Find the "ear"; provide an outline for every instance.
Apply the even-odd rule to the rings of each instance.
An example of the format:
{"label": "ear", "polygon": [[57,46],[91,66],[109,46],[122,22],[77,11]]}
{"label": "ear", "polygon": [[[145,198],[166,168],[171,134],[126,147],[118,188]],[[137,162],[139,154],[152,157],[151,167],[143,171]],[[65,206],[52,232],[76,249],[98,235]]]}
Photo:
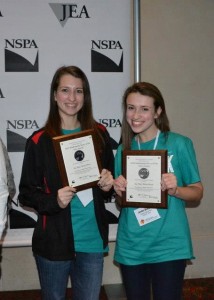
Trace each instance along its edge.
{"label": "ear", "polygon": [[159,106],[155,114],[155,117],[153,118],[157,119],[160,115],[162,111],[161,107]]}

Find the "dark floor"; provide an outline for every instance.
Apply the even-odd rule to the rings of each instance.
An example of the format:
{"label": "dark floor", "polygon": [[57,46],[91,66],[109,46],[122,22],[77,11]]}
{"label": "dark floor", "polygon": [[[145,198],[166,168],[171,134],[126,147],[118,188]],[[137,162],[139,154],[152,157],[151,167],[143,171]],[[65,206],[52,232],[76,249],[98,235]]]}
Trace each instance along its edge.
{"label": "dark floor", "polygon": [[184,282],[183,295],[183,299],[186,300],[214,300],[214,277],[209,277],[211,278],[192,279],[186,280]]}
{"label": "dark floor", "polygon": [[[0,300],[41,300],[40,290],[27,290],[25,291],[14,291],[0,292]],[[106,293],[103,287],[102,287],[100,296],[100,300],[108,300]],[[67,292],[67,296],[66,300],[72,300],[71,291],[71,289],[68,289]]]}
{"label": "dark floor", "polygon": [[[183,300],[214,300],[214,277],[210,278],[196,279],[185,280],[184,282],[183,295]],[[16,291],[0,292],[0,300],[41,300],[40,293],[41,292],[37,290],[33,291],[32,290],[30,291]],[[120,298],[120,294],[115,295],[114,296],[112,291],[112,295],[113,296],[108,297],[106,292],[104,288],[105,287],[102,287],[100,296],[100,300],[109,300],[113,299],[115,300],[126,299],[123,294]],[[71,289],[67,289],[67,300],[72,300],[71,291]],[[108,296],[111,292],[108,287]],[[120,289],[114,289],[118,291]]]}

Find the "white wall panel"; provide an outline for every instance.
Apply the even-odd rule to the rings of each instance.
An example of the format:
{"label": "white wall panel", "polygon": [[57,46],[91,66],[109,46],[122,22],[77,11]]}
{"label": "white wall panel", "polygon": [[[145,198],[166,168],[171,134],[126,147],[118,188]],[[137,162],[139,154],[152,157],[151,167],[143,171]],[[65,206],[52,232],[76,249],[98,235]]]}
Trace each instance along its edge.
{"label": "white wall panel", "polygon": [[[115,0],[102,1],[98,0],[82,1],[74,1],[18,0],[2,0],[0,6],[0,134],[8,149],[15,178],[17,192],[14,198],[12,219],[9,217],[9,226],[3,244],[5,246],[21,246],[30,245],[31,241],[32,229],[23,228],[22,217],[28,216],[36,221],[35,213],[24,210],[18,205],[17,196],[26,139],[36,130],[44,125],[49,109],[49,88],[53,75],[57,68],[63,65],[77,65],[85,72],[89,80],[91,88],[94,114],[95,118],[107,127],[114,141],[118,143],[120,135],[121,103],[123,91],[130,83],[130,52],[131,4],[129,0]],[[19,220],[18,212],[23,214]],[[16,224],[11,228],[12,223]]]}

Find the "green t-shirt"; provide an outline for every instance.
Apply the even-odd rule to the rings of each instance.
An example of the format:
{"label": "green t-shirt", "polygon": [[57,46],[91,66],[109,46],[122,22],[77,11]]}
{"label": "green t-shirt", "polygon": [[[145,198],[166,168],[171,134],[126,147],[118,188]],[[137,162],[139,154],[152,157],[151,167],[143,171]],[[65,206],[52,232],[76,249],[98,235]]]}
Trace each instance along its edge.
{"label": "green t-shirt", "polygon": [[[100,234],[96,220],[95,212],[94,207],[94,201],[92,200],[88,205],[84,206],[80,200],[77,194],[72,200],[70,204],[71,213],[71,217],[74,239],[75,251],[78,252],[94,253],[101,252],[108,252],[108,247],[105,249],[103,249],[103,241]],[[82,129],[78,128],[74,130],[67,130],[63,129],[62,132],[64,134],[68,134],[80,132]]]}
{"label": "green t-shirt", "polygon": [[[181,259],[190,259],[194,258],[193,253],[190,231],[185,209],[185,201],[172,196],[168,196],[168,209],[158,209],[160,218],[143,226],[140,226],[134,212],[135,208],[123,208],[120,214],[114,260],[127,265],[134,265],[146,263],[153,263]],[[178,186],[183,186],[195,183],[200,181],[200,177],[193,145],[190,139],[176,133],[169,132],[167,139],[163,133],[160,134],[156,150],[168,149],[168,172],[174,173],[177,178]],[[121,174],[121,168],[122,148],[120,144],[118,148],[115,159],[115,179]],[[153,150],[155,139],[140,144],[140,150]],[[131,150],[139,150],[139,146],[135,139],[132,140]]]}

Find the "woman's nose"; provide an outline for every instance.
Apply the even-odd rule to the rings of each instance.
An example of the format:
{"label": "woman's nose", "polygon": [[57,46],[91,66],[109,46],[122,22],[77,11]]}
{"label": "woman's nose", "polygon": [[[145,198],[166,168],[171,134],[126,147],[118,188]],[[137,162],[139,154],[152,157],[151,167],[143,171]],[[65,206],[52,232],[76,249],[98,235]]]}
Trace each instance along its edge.
{"label": "woman's nose", "polygon": [[141,113],[137,110],[135,110],[133,114],[133,118],[135,119],[139,119],[138,118],[140,114]]}
{"label": "woman's nose", "polygon": [[68,97],[70,101],[74,101],[75,99],[75,92],[72,90],[70,90],[68,96]]}

